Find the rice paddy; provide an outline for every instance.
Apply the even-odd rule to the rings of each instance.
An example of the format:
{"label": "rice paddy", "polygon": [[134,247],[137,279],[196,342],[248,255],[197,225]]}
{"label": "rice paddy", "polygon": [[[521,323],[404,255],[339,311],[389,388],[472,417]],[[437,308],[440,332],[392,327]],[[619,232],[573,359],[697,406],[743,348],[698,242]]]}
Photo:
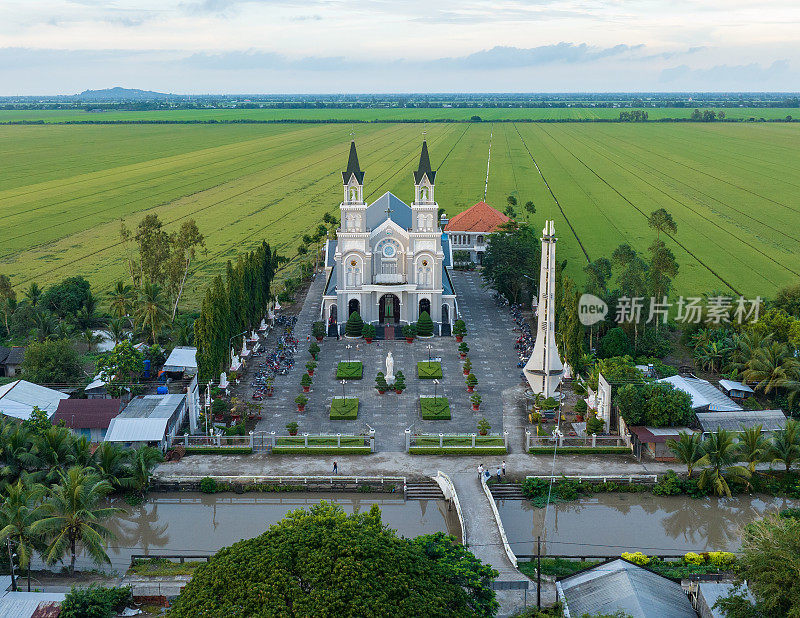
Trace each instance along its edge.
{"label": "rice paddy", "polygon": [[[745,295],[771,296],[777,288],[800,278],[800,123],[743,123],[547,124],[483,122],[426,125],[432,163],[437,168],[437,201],[451,216],[483,198],[488,149],[493,143],[486,201],[502,210],[509,194],[536,204],[535,216],[516,209],[539,227],[545,218],[555,218],[561,259],[568,259],[567,270],[580,280],[585,261],[606,255],[624,241],[643,252],[654,238],[645,216],[661,206],[671,212],[678,224],[678,235],[667,241],[682,265],[675,290],[693,296],[712,289],[730,289]],[[337,212],[351,126],[337,124],[62,125],[0,126],[0,160],[6,162],[0,175],[0,273],[9,274],[18,289],[35,280],[42,286],[75,274],[85,275],[100,293],[125,276],[124,251],[118,235],[121,220],[133,228],[146,213],[156,212],[171,230],[193,217],[207,239],[207,249],[194,264],[186,298],[195,305],[210,278],[223,270],[225,261],[265,239],[286,255],[293,256],[303,234],[313,231],[325,212]],[[355,131],[368,201],[390,190],[409,202],[413,193],[411,173],[417,162],[423,128],[422,124],[357,124]]]}

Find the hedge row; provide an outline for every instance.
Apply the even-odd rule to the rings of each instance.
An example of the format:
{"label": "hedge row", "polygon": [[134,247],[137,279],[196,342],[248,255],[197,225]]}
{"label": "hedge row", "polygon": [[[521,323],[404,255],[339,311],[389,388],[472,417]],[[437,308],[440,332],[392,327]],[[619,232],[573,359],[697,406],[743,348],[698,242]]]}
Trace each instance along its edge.
{"label": "hedge row", "polygon": [[354,454],[363,455],[370,454],[371,450],[369,446],[353,447],[355,446],[344,446],[339,448],[333,447],[305,447],[277,446],[272,449],[272,454],[314,455],[324,454],[325,455],[341,455]]}
{"label": "hedge row", "polygon": [[185,448],[185,455],[196,454],[203,454],[208,455],[213,454],[232,455],[251,454],[252,450],[250,446],[242,447],[215,447],[211,446],[207,447],[201,446],[190,446]]}
{"label": "hedge row", "polygon": [[[558,448],[558,454],[631,454],[631,449],[625,446],[593,447],[571,447],[567,446]],[[527,451],[531,454],[552,454],[555,447],[532,447]]]}
{"label": "hedge row", "polygon": [[413,455],[474,455],[478,454],[483,455],[498,455],[508,453],[505,447],[449,447],[445,448],[433,447],[415,447],[411,446],[408,452]]}

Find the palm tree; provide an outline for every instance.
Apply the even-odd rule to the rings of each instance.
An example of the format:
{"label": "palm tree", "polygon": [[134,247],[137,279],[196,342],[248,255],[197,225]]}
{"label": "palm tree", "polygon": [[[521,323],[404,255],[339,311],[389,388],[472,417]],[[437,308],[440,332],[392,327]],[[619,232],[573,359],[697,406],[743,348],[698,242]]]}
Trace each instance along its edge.
{"label": "palm tree", "polygon": [[73,338],[76,330],[74,326],[68,322],[61,320],[56,324],[53,334],[58,339],[69,340]]}
{"label": "palm tree", "polygon": [[710,488],[717,495],[731,497],[731,492],[729,485],[729,480],[737,480],[746,481],[751,477],[750,472],[745,466],[735,465],[740,459],[733,432],[722,429],[718,431],[710,434],[703,444],[703,451],[708,467],[702,471],[698,484],[701,489],[705,490]]}
{"label": "palm tree", "polygon": [[59,471],[60,481],[51,487],[42,506],[44,517],[33,524],[33,532],[46,534],[50,540],[43,556],[47,564],[53,564],[69,554],[71,560],[69,569],[70,575],[74,574],[78,545],[97,563],[111,563],[105,549],[106,541],[113,537],[113,533],[100,522],[125,510],[112,507],[97,508],[99,503],[113,490],[111,484],[89,469],[77,466],[68,469],[66,473]]}
{"label": "palm tree", "polygon": [[40,502],[45,490],[44,486],[38,485],[28,486],[19,479],[16,483],[7,487],[0,511],[0,542],[10,539],[19,558],[19,565],[27,571],[27,590],[31,591],[31,576],[30,563],[34,551],[43,549],[44,545],[40,536],[34,532],[34,526],[43,516]]}
{"label": "palm tree", "polygon": [[702,445],[703,439],[701,433],[695,433],[679,432],[679,440],[671,439],[667,439],[667,446],[675,455],[677,460],[687,466],[688,478],[692,477],[694,466],[704,463],[705,454]]}
{"label": "palm tree", "polygon": [[756,389],[768,394],[777,388],[783,387],[786,383],[791,381],[798,371],[798,362],[794,357],[788,345],[778,342],[774,342],[757,350],[754,356],[747,362],[743,377],[750,382],[756,382]]}
{"label": "palm tree", "polygon": [[32,307],[36,307],[37,304],[43,292],[36,282],[32,282],[28,288],[24,293],[25,297],[28,301]]}
{"label": "palm tree", "polygon": [[128,461],[131,451],[118,446],[109,442],[102,442],[94,454],[95,460],[94,467],[97,471],[103,480],[110,482],[113,487],[117,488],[121,487],[122,480],[129,474]]}
{"label": "palm tree", "polygon": [[17,422],[3,421],[0,427],[0,458],[3,462],[2,473],[3,478],[10,479],[12,483],[17,480],[27,466],[31,464],[33,460],[31,449],[32,434],[23,424]]}
{"label": "palm tree", "polygon": [[152,283],[145,283],[140,293],[135,314],[137,320],[142,328],[147,328],[151,331],[152,341],[154,345],[157,343],[157,334],[161,329],[169,320],[166,299],[159,285]]}
{"label": "palm tree", "polygon": [[133,289],[130,285],[126,285],[123,281],[118,281],[112,291],[109,292],[107,296],[109,303],[109,308],[113,316],[117,318],[123,318],[129,315],[132,311],[134,305],[135,297]]}
{"label": "palm tree", "polygon": [[761,330],[750,328],[740,335],[734,335],[733,340],[733,348],[729,365],[729,371],[741,374],[745,371],[747,364],[756,354],[758,350],[768,345],[772,342],[772,335],[767,335]]}
{"label": "palm tree", "polygon": [[160,450],[152,447],[145,446],[136,450],[131,459],[131,464],[127,478],[121,479],[120,484],[123,486],[131,489],[140,495],[145,493],[149,485],[151,473],[155,466],[163,460]]}
{"label": "palm tree", "polygon": [[784,464],[787,474],[793,463],[800,458],[800,422],[793,419],[787,420],[785,429],[773,431],[772,442],[768,455],[772,462],[779,462]]}
{"label": "palm tree", "polygon": [[739,450],[744,460],[748,462],[748,469],[752,475],[755,471],[756,465],[765,460],[768,454],[770,446],[770,442],[762,433],[762,425],[760,424],[749,428],[742,427],[742,431],[739,434]]}
{"label": "palm tree", "polygon": [[36,336],[38,341],[42,342],[55,336],[57,327],[56,321],[51,313],[47,311],[37,311],[35,318],[36,326]]}
{"label": "palm tree", "polygon": [[45,477],[48,483],[56,480],[62,469],[75,463],[75,440],[70,430],[65,427],[52,427],[40,433],[36,434],[33,438],[33,446],[31,450],[32,457],[29,462],[34,469],[45,471]]}
{"label": "palm tree", "polygon": [[124,321],[120,318],[114,318],[109,321],[108,327],[108,331],[115,345],[126,339],[126,330]]}
{"label": "palm tree", "polygon": [[712,341],[697,347],[694,352],[694,358],[700,368],[713,373],[719,372],[727,362],[731,353],[731,349],[728,341]]}

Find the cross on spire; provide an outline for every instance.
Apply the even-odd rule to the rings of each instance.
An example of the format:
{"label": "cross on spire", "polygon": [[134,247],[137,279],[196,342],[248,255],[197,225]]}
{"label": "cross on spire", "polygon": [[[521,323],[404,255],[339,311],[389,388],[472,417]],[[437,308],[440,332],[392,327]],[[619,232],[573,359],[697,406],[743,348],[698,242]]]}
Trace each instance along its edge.
{"label": "cross on spire", "polygon": [[390,218],[390,216],[393,211],[390,206],[387,206],[386,210],[385,211],[387,215],[387,218]]}

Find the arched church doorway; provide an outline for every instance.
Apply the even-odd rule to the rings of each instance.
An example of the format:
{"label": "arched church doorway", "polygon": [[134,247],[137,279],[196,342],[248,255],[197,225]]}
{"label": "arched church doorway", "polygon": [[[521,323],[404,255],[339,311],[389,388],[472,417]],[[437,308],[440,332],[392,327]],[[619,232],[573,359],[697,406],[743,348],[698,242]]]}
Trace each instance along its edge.
{"label": "arched church doorway", "polygon": [[430,300],[424,298],[419,301],[419,313],[420,315],[424,312],[428,313],[429,317],[431,314],[431,309]]}
{"label": "arched church doorway", "polygon": [[442,324],[448,324],[450,323],[449,312],[449,305],[447,304],[442,304],[441,311],[442,309]]}
{"label": "arched church doorway", "polygon": [[384,294],[379,301],[379,318],[381,324],[398,324],[400,319],[400,300],[395,294]]}
{"label": "arched church doorway", "polygon": [[360,303],[358,299],[351,299],[348,304],[348,319],[351,314],[355,312],[360,314]]}

